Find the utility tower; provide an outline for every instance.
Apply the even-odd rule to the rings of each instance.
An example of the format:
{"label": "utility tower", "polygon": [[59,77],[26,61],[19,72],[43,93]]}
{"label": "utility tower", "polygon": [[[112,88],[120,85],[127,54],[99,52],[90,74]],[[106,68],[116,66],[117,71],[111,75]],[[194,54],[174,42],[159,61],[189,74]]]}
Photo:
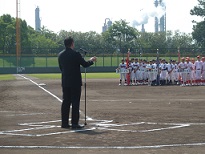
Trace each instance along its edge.
{"label": "utility tower", "polygon": [[[155,33],[159,31],[159,22],[158,17],[155,17]],[[155,0],[154,5],[155,3],[155,7],[158,7],[158,0]]]}
{"label": "utility tower", "polygon": [[[108,18],[106,18],[105,21],[104,26],[102,28],[102,32],[103,32],[107,31],[112,24],[112,21]],[[107,21],[108,19],[108,23]]]}
{"label": "utility tower", "polygon": [[[163,14],[160,18],[156,17],[155,18],[155,32],[160,32],[158,31],[162,32],[166,32],[166,12],[165,10],[164,16]],[[166,10],[166,6],[164,5],[163,0],[155,0],[154,4],[156,8],[160,6],[164,8]]]}
{"label": "utility tower", "polygon": [[35,10],[35,29],[36,31],[40,31],[41,29],[41,25],[40,14],[40,10],[38,6],[37,7]]}

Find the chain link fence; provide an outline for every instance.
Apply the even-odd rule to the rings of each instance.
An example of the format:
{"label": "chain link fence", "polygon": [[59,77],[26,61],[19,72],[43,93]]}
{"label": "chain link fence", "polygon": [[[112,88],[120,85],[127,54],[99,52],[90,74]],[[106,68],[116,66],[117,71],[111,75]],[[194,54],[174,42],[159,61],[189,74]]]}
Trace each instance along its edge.
{"label": "chain link fence", "polygon": [[[54,52],[50,53],[47,52],[52,50],[50,49],[41,49],[41,50],[40,54],[35,52],[31,54],[23,54],[23,53],[18,57],[16,57],[16,54],[10,54],[9,52],[5,53],[0,53],[0,68],[24,67],[58,67],[58,53]],[[87,53],[85,57],[84,53],[82,53],[82,55],[87,61],[90,57],[95,56],[98,58],[96,64],[95,62],[94,66],[99,67],[111,67],[118,66],[121,61],[122,58],[126,59],[127,55],[127,50],[121,50],[124,52],[120,52],[120,50],[119,49],[111,53],[107,52],[109,50],[104,50],[100,50],[105,52],[97,53],[99,52],[93,52],[93,50],[87,50],[92,52]],[[171,48],[169,49],[152,49],[148,48],[150,49],[130,49],[131,53],[130,58],[136,58],[143,59],[147,60],[156,59],[157,55],[157,50],[159,53],[159,58],[162,58],[167,60],[168,62],[171,58],[172,59],[178,60],[178,49]],[[196,58],[197,55],[205,56],[205,49],[193,49],[183,48],[185,49],[180,49],[180,57],[185,57]],[[38,51],[35,49],[33,49],[33,51]],[[96,48],[95,51],[97,51]]]}

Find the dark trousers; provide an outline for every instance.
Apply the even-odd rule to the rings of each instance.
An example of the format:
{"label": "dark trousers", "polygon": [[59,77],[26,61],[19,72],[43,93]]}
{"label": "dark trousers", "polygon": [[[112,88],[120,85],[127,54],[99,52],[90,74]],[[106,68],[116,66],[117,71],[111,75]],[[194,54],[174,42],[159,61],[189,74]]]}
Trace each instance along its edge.
{"label": "dark trousers", "polygon": [[77,125],[79,121],[79,112],[80,104],[81,90],[81,86],[76,86],[78,87],[63,87],[63,100],[61,108],[61,114],[62,122],[62,126],[65,126],[69,124],[69,119],[70,107],[72,104],[72,114],[71,123],[75,125]]}

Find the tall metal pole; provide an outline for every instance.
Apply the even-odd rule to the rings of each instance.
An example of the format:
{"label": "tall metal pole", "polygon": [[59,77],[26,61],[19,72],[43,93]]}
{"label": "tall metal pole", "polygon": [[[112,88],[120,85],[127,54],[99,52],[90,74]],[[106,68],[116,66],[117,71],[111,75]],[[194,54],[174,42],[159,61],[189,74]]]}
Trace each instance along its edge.
{"label": "tall metal pole", "polygon": [[[118,38],[120,38],[120,49],[118,50],[117,51],[117,65],[116,66],[120,65],[119,64],[119,53],[121,53],[121,34],[120,32],[116,33],[118,34]],[[119,50],[120,50],[120,51],[119,52]]]}
{"label": "tall metal pole", "polygon": [[20,38],[20,26],[19,11],[19,4],[20,4],[18,0],[16,0],[16,61],[17,75],[18,73],[19,61],[21,49]]}

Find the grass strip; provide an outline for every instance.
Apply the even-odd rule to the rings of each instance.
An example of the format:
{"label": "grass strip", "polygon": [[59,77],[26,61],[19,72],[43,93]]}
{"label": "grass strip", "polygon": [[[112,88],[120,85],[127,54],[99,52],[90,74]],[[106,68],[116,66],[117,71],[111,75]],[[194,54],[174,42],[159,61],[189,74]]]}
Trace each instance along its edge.
{"label": "grass strip", "polygon": [[[91,79],[114,79],[119,78],[119,74],[113,73],[86,73],[86,78]],[[55,73],[57,74],[27,74],[30,76],[35,77],[41,79],[61,79],[61,74],[59,73]],[[85,73],[82,73],[82,78],[85,78]]]}

